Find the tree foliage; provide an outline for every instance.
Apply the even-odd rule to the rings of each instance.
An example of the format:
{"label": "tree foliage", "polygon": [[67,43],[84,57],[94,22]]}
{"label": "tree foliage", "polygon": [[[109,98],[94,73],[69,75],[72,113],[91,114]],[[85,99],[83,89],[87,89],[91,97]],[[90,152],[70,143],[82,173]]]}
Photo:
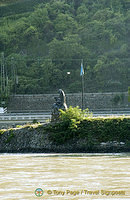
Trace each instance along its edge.
{"label": "tree foliage", "polygon": [[[128,53],[129,49],[128,45],[129,41],[128,32],[129,34],[129,20],[130,14],[128,8],[128,1],[124,0],[77,0],[69,1],[71,0],[51,0],[47,1],[35,0],[31,0],[25,1],[17,0],[15,1],[3,1],[0,5],[0,53],[4,51],[5,57],[5,61],[8,73],[8,77],[11,84],[10,89],[12,94],[14,92],[12,86],[16,84],[13,80],[11,70],[14,68],[19,80],[16,86],[17,92],[22,94],[31,93],[42,93],[55,91],[60,86],[68,92],[79,92],[81,89],[80,70],[81,58],[84,62],[85,76],[85,91],[88,92],[127,91],[129,83],[128,75],[129,73],[129,57]],[[67,71],[71,72],[69,78],[67,75]]]}

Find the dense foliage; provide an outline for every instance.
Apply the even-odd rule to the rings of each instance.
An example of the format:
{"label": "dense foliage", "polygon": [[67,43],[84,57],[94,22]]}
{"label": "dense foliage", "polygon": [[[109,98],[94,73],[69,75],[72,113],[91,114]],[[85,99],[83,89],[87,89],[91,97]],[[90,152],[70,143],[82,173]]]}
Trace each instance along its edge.
{"label": "dense foliage", "polygon": [[[85,73],[84,77],[85,81],[85,92],[120,91],[128,91],[128,78],[129,70],[128,66],[129,62],[128,50],[129,36],[128,38],[129,26],[129,19],[130,13],[128,9],[129,0],[70,0],[27,0],[29,1],[23,0],[6,1],[2,0],[0,6],[0,53],[4,52],[4,56],[0,58],[2,63],[5,67],[4,76],[5,76],[1,83],[6,85],[0,92],[22,93],[20,94],[35,93],[42,93],[55,92],[59,86],[67,92],[81,92],[80,68],[81,60],[83,59]],[[68,70],[71,74],[67,74]]]}
{"label": "dense foliage", "polygon": [[91,115],[88,110],[81,111],[78,107],[74,108],[70,107],[66,112],[62,111],[61,112],[60,122],[49,124],[48,125],[45,129],[51,133],[50,138],[54,143],[58,144],[62,144],[77,139],[84,139],[90,145],[96,144],[100,144],[102,142],[110,142],[114,141],[119,142],[123,142],[129,144],[130,138],[129,130],[130,126],[130,117],[124,117],[126,116],[118,117],[101,117],[97,118],[91,117]]}

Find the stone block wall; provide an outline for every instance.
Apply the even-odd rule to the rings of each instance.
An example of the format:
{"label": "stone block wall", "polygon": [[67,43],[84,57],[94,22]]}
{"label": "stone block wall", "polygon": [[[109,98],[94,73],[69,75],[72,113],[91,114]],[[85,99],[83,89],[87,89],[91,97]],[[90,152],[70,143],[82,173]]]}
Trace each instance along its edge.
{"label": "stone block wall", "polygon": [[[115,109],[119,109],[126,108],[126,110],[129,106],[128,99],[128,93],[126,92],[121,93],[119,92],[115,93],[116,92],[112,93],[85,93],[84,96],[84,109],[87,108],[89,108],[91,110],[110,109],[114,108]],[[67,94],[67,99],[68,105],[79,106],[81,107],[81,94]]]}
{"label": "stone block wall", "polygon": [[[51,111],[52,106],[55,101],[54,102],[54,97],[59,95],[57,94],[41,94],[37,95],[15,95],[10,97],[8,105],[8,112],[34,112]],[[113,92],[115,93],[85,93],[84,96],[84,109],[87,108],[89,108],[89,110],[94,110],[115,109],[127,109],[129,108],[128,97],[128,93],[126,92],[121,92],[123,93],[117,92]],[[73,93],[71,94],[66,94],[66,98],[67,104],[69,107],[70,105],[74,107],[77,106],[82,107],[82,97],[81,93]]]}

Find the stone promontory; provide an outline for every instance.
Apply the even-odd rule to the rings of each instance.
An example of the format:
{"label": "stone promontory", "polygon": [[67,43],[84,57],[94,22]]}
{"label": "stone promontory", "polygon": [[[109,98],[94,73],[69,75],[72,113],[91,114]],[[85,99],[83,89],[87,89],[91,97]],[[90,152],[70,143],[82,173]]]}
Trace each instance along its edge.
{"label": "stone promontory", "polygon": [[110,152],[128,152],[130,149],[128,145],[123,142],[111,141],[113,142],[103,142],[90,144],[90,140],[89,142],[86,138],[77,138],[77,137],[67,141],[61,144],[58,144],[53,141],[52,142],[51,135],[53,133],[49,133],[46,129],[47,124],[35,124],[33,125],[27,125],[23,127],[15,128],[13,128],[5,130],[4,129],[0,130],[0,153],[34,153],[32,152],[39,153],[70,153],[99,152],[107,153]]}

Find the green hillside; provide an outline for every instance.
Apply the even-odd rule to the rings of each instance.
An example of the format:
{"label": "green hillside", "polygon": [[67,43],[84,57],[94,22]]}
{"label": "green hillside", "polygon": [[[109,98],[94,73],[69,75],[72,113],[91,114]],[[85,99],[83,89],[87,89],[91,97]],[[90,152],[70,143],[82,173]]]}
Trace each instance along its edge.
{"label": "green hillside", "polygon": [[[129,0],[75,0],[24,0],[4,1],[0,1],[0,48],[1,70],[4,65],[4,74],[1,73],[0,82],[2,86],[0,92],[2,95],[12,93],[26,94],[35,93],[48,93],[57,91],[58,88],[62,88],[67,92],[81,92],[81,84],[80,69],[82,60],[85,72],[84,76],[85,92],[99,92],[122,91],[127,91],[129,84],[128,73],[129,75],[129,62],[128,49],[129,39],[128,35],[129,29],[129,19],[130,15],[129,6]],[[70,71],[70,75],[66,74]]]}

